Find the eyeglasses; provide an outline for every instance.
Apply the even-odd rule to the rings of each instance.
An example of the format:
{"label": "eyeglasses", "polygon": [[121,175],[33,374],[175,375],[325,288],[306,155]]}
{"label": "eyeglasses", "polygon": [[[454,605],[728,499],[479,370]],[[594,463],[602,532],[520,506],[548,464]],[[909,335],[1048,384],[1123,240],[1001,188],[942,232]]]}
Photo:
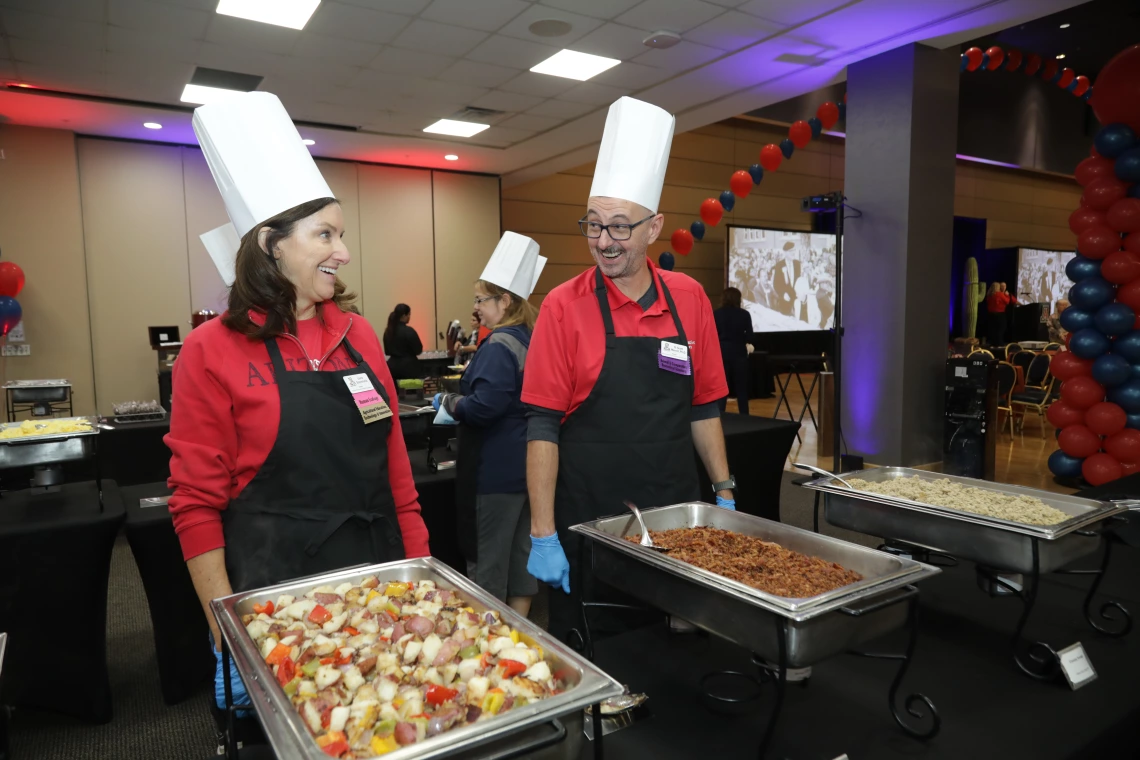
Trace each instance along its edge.
{"label": "eyeglasses", "polygon": [[473,302],[476,307],[487,301],[496,299],[500,296],[489,295],[484,297],[476,297]]}
{"label": "eyeglasses", "polygon": [[637,222],[630,224],[616,224],[604,225],[598,222],[591,221],[584,217],[579,222],[580,228],[583,235],[590,239],[596,239],[601,237],[603,231],[607,232],[613,241],[624,241],[631,238],[633,229],[654,218],[657,214],[652,214]]}

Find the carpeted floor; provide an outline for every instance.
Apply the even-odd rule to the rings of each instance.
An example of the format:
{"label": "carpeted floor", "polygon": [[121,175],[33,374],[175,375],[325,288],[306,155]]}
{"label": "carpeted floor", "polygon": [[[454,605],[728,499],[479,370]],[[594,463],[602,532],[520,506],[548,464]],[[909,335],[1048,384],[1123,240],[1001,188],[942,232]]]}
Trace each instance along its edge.
{"label": "carpeted floor", "polygon": [[[217,753],[214,723],[208,707],[213,688],[207,683],[198,693],[177,706],[168,706],[161,700],[151,624],[142,583],[126,540],[120,537],[113,553],[108,601],[108,660],[115,715],[109,724],[94,726],[50,713],[17,709],[11,719],[11,759],[18,760],[202,760]],[[793,474],[785,473],[781,497],[782,521],[803,527],[811,528],[813,494],[791,484]],[[869,545],[877,545],[876,539],[824,526],[822,532]],[[540,592],[530,617],[542,626],[548,618],[545,594]]]}

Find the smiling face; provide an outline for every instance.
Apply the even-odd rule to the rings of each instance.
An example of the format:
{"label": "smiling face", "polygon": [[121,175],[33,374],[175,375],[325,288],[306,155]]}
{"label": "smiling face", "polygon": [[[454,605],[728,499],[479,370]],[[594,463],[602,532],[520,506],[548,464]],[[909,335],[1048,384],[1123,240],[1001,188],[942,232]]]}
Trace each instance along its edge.
{"label": "smiling face", "polygon": [[[272,254],[283,274],[290,280],[296,291],[296,314],[299,319],[311,317],[316,304],[333,299],[338,269],[350,263],[351,257],[343,242],[345,224],[341,207],[338,203],[330,203],[318,212],[297,222],[291,234],[278,242]],[[268,228],[262,228],[259,234],[263,249]]]}
{"label": "smiling face", "polygon": [[[649,245],[657,240],[663,225],[663,216],[658,214],[632,230],[632,236],[627,240],[613,240],[606,229],[598,239],[588,239],[592,256],[604,275],[612,279],[632,278],[646,268],[646,253]],[[622,199],[595,196],[589,199],[586,219],[605,225],[638,223],[652,213],[638,204]]]}
{"label": "smiling face", "polygon": [[476,300],[484,299],[474,307],[479,316],[479,323],[489,329],[494,329],[502,320],[510,303],[510,297],[505,295],[497,297],[488,297],[491,295],[479,284],[475,285],[475,296]]}

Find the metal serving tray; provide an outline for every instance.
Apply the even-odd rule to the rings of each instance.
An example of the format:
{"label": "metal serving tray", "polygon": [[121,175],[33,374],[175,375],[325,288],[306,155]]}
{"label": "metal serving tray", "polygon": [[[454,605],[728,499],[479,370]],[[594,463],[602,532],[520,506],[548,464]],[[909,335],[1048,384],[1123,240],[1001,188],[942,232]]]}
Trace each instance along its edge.
{"label": "metal serving tray", "polygon": [[906,619],[906,605],[898,603],[915,593],[910,585],[940,572],[934,567],[765,519],[700,503],[687,503],[641,511],[650,531],[707,526],[758,537],[796,551],[840,564],[863,575],[865,580],[813,597],[801,599],[774,596],[620,538],[640,531],[632,514],[604,518],[570,528],[593,542],[593,570],[596,577],[658,608],[684,618],[773,662],[779,658],[778,617],[786,620],[788,662],[793,668],[810,665],[848,648],[902,626]]}
{"label": "metal serving tray", "polygon": [[560,673],[568,686],[563,693],[517,708],[486,722],[459,728],[385,755],[385,760],[402,760],[446,757],[481,758],[550,737],[552,720],[558,730],[565,726],[566,740],[537,757],[578,757],[581,748],[583,707],[623,693],[623,686],[589,662],[459,574],[434,558],[419,558],[372,566],[351,568],[213,600],[210,605],[278,760],[328,760],[266,665],[241,622],[241,615],[252,612],[252,604],[287,593],[299,596],[316,586],[355,582],[374,574],[384,581],[434,580],[438,587],[456,591],[476,612],[498,611],[503,621],[521,633],[523,639],[540,645],[553,671]]}
{"label": "metal serving tray", "polygon": [[[48,435],[32,435],[8,439],[0,439],[0,445],[10,446],[15,445],[22,445],[30,443],[41,443],[97,435],[99,431],[99,420],[92,416],[79,416],[63,418],[43,418],[43,422],[32,420],[34,423],[41,424],[48,422],[84,421],[93,428],[89,431],[63,433]],[[23,421],[0,424],[0,432],[15,427],[19,427]]]}
{"label": "metal serving tray", "polygon": [[[52,421],[68,420],[72,421],[85,420],[93,427],[91,431],[52,434],[54,435],[33,435],[9,439],[0,439],[0,469],[44,465],[85,459],[95,455],[95,436],[99,433],[98,420],[93,417],[72,417],[70,418],[51,418]],[[21,422],[0,424],[0,431],[12,427],[18,427]]]}
{"label": "metal serving tray", "polygon": [[825,520],[833,525],[880,537],[907,541],[998,569],[1029,573],[1033,571],[1033,544],[1037,543],[1039,572],[1049,572],[1097,550],[1102,540],[1100,536],[1079,535],[1075,532],[1129,509],[1125,505],[1080,498],[1016,486],[900,467],[889,467],[864,470],[843,474],[845,480],[859,478],[874,483],[915,476],[927,481],[946,479],[962,485],[1007,495],[1029,495],[1071,516],[1063,522],[1050,526],[1029,525],[869,492],[851,491],[833,478],[819,478],[803,485],[807,488],[823,492]]}

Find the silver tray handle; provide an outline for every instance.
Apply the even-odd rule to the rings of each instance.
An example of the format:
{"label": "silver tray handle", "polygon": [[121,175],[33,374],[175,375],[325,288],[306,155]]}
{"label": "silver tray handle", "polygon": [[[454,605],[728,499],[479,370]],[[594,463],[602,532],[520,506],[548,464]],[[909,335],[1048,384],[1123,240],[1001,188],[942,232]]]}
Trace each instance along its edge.
{"label": "silver tray handle", "polygon": [[918,591],[914,585],[907,585],[888,593],[872,598],[864,604],[857,603],[840,607],[838,611],[846,616],[859,617],[879,611],[917,595]]}

